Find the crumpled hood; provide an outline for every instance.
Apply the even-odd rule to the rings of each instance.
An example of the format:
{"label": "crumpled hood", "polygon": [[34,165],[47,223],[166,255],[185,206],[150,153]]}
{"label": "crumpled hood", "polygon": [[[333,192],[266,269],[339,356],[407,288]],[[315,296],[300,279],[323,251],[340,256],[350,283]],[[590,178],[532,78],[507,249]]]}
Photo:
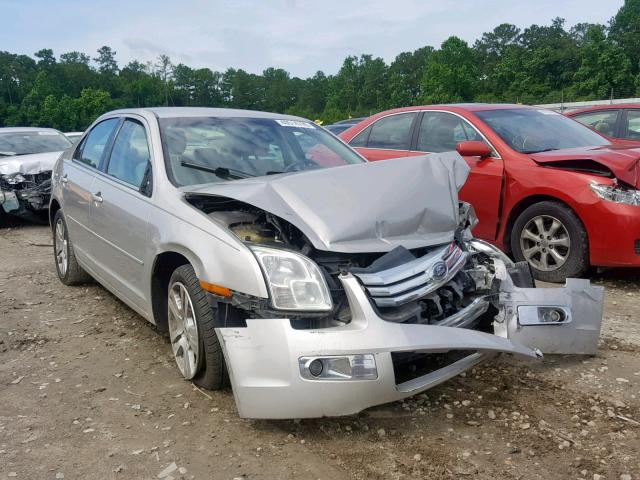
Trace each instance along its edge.
{"label": "crumpled hood", "polygon": [[47,171],[52,171],[56,161],[63,152],[59,151],[57,152],[49,152],[37,154],[23,155],[4,157],[0,156],[0,175],[23,174],[35,174]]}
{"label": "crumpled hood", "polygon": [[565,161],[570,161],[591,160],[607,167],[619,179],[640,189],[640,147],[628,145],[613,144],[604,146],[584,148],[566,149],[538,153],[529,155],[535,162],[543,165],[547,165]]}
{"label": "crumpled hood", "polygon": [[349,253],[362,252],[387,252],[400,245],[409,249],[451,242],[458,224],[458,191],[465,182],[470,168],[456,151],[439,154],[344,166],[182,188],[187,197],[204,195],[237,200],[267,211],[291,223],[303,232],[316,249],[328,251]]}

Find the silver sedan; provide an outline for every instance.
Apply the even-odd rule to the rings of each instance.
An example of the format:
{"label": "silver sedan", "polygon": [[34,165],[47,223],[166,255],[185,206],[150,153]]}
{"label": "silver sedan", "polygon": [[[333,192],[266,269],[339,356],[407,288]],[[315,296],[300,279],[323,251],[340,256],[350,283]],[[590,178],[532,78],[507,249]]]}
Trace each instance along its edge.
{"label": "silver sedan", "polygon": [[114,111],[100,117],[54,165],[50,211],[57,274],[67,286],[94,279],[168,335],[180,375],[206,389],[218,389],[231,382],[240,416],[255,418],[297,418],[352,414],[370,406],[399,399],[424,391],[500,352],[539,358],[541,352],[595,354],[600,329],[603,291],[584,280],[569,280],[564,288],[536,289],[526,263],[515,263],[491,245],[474,239],[471,233],[476,221],[472,206],[457,201],[470,168],[456,152],[369,163],[335,137],[306,119],[276,114],[221,109],[159,108]]}

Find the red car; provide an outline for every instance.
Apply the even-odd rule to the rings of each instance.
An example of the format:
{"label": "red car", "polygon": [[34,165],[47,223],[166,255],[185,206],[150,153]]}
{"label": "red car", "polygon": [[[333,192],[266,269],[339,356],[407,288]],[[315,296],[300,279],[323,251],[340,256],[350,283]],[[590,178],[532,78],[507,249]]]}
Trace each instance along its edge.
{"label": "red car", "polygon": [[557,281],[583,274],[589,266],[640,266],[640,150],[628,145],[616,145],[592,130],[560,114],[545,109],[516,105],[465,104],[402,108],[378,113],[343,132],[340,137],[371,161],[457,150],[472,168],[469,177],[461,192],[461,198],[474,206],[480,222],[474,231],[476,236],[491,242],[511,253],[517,261],[528,260],[537,279]]}
{"label": "red car", "polygon": [[617,142],[632,143],[640,144],[640,104],[610,104],[590,107],[568,112],[564,114],[610,138]]}

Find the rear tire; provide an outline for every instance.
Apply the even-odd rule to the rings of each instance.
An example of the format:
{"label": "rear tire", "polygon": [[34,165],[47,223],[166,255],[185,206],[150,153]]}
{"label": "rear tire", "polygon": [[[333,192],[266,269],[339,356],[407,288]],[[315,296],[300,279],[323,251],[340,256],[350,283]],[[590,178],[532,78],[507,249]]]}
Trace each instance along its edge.
{"label": "rear tire", "polygon": [[52,227],[53,231],[53,241],[54,255],[57,275],[62,283],[69,286],[91,282],[92,278],[78,263],[74,251],[73,246],[69,238],[67,226],[62,210],[58,210],[55,214]]}
{"label": "rear tire", "polygon": [[553,201],[543,201],[527,207],[515,221],[511,234],[511,248],[516,261],[526,261],[530,264],[533,275],[536,279],[549,282],[562,282],[569,277],[578,277],[586,272],[589,267],[588,252],[588,239],[586,231],[581,221],[571,209],[562,203]]}
{"label": "rear tire", "polygon": [[226,384],[227,374],[222,349],[215,331],[215,318],[214,311],[210,305],[192,266],[188,264],[179,267],[174,271],[170,279],[167,298],[168,306],[168,318],[169,334],[173,353],[180,372],[185,379],[193,381],[196,385],[209,390],[217,390],[223,388]]}

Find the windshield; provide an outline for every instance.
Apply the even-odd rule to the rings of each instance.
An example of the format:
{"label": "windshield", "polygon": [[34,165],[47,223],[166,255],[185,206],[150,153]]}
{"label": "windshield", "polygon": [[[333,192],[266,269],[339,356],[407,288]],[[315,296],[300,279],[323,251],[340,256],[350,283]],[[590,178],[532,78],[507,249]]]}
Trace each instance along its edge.
{"label": "windshield", "polygon": [[550,110],[523,108],[510,109],[487,110],[474,113],[491,128],[513,149],[521,153],[535,153],[543,151],[606,145],[611,144],[606,139],[578,122]]}
{"label": "windshield", "polygon": [[0,156],[7,156],[53,152],[65,150],[73,144],[61,133],[50,130],[41,130],[39,131],[29,131],[0,133]]}
{"label": "windshield", "polygon": [[220,181],[337,166],[365,162],[360,156],[332,135],[311,122],[275,119],[237,118],[188,117],[159,119],[168,175],[174,184],[182,186],[216,182]]}

